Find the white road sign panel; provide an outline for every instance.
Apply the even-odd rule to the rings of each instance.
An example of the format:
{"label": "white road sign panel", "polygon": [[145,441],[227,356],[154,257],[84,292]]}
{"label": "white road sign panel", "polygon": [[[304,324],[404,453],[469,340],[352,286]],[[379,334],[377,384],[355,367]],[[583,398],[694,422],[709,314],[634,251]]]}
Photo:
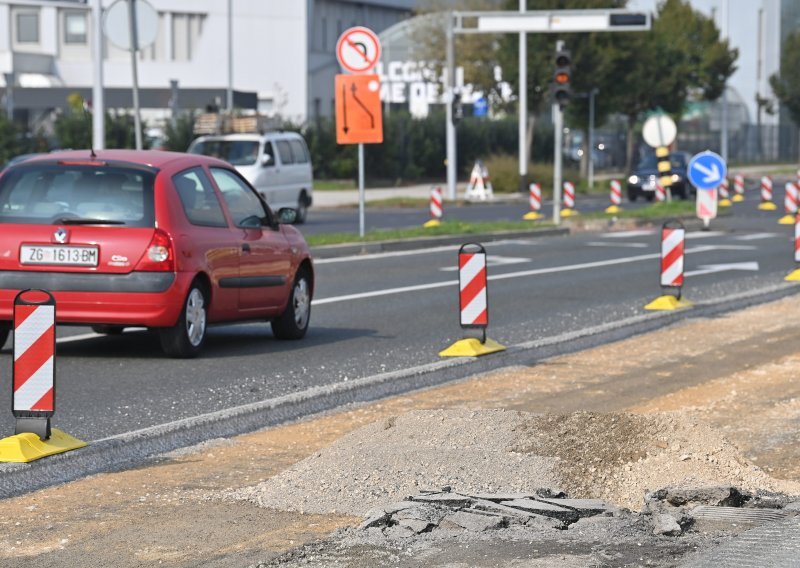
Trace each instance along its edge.
{"label": "white road sign panel", "polygon": [[349,29],[342,33],[337,43],[336,50],[336,56],[342,68],[348,72],[356,74],[367,74],[373,70],[380,58],[381,50],[380,42],[376,34],[368,28],[358,26]]}
{"label": "white road sign panel", "polygon": [[674,142],[677,134],[677,127],[673,119],[666,115],[656,115],[647,119],[643,127],[643,137],[646,143],[650,146],[656,148],[664,146],[668,146]]}

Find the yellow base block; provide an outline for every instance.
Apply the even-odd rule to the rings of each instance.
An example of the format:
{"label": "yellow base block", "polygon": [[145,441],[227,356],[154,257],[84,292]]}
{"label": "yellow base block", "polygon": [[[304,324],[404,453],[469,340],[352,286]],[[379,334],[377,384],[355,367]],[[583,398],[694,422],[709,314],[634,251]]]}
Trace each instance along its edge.
{"label": "yellow base block", "polygon": [[53,428],[49,439],[45,441],[41,440],[38,435],[31,433],[18,434],[0,440],[0,462],[27,463],[48,456],[83,447],[88,444],[57,429]]}
{"label": "yellow base block", "polygon": [[800,281],[800,269],[796,269],[789,274],[783,279],[786,281]]}
{"label": "yellow base block", "polygon": [[657,298],[645,306],[644,309],[651,310],[673,310],[687,308],[694,306],[692,303],[684,299],[678,299],[674,296],[670,295],[664,295]]}
{"label": "yellow base block", "polygon": [[579,215],[579,212],[576,210],[568,209],[564,209],[560,212],[561,217],[567,217]]}
{"label": "yellow base block", "polygon": [[437,219],[432,219],[423,224],[424,229],[425,228],[430,228],[437,227],[441,225],[441,222]]}
{"label": "yellow base block", "polygon": [[762,202],[758,207],[759,210],[769,211],[773,211],[777,209],[777,205],[772,202]]}
{"label": "yellow base block", "polygon": [[605,209],[605,213],[612,214],[619,213],[622,209],[622,208],[616,205],[612,205]]}
{"label": "yellow base block", "polygon": [[739,194],[737,194],[732,197],[732,201],[735,202],[743,202],[744,200],[744,196]]}
{"label": "yellow base block", "polygon": [[502,351],[507,348],[492,340],[487,338],[485,343],[481,343],[477,338],[467,338],[458,341],[446,349],[440,352],[438,356],[445,357],[476,357]]}
{"label": "yellow base block", "polygon": [[779,219],[778,223],[784,225],[794,225],[795,223],[795,216],[790,214],[787,214]]}
{"label": "yellow base block", "polygon": [[718,206],[723,207],[730,207],[732,204],[731,200],[727,199],[723,199],[718,202]]}
{"label": "yellow base block", "polygon": [[535,211],[530,211],[523,216],[523,220],[538,220],[544,217],[543,216],[543,215]]}

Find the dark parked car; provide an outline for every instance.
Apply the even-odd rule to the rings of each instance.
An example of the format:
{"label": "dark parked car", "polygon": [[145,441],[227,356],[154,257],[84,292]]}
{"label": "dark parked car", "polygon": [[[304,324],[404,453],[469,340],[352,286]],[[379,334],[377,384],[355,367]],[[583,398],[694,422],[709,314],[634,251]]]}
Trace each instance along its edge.
{"label": "dark parked car", "polygon": [[[634,169],[627,182],[627,193],[630,201],[636,201],[640,196],[650,201],[655,198],[656,181],[659,174],[657,167],[657,158],[653,153],[643,159]],[[671,176],[672,180],[671,191],[673,196],[686,199],[694,195],[695,189],[687,179],[687,168],[690,157],[687,152],[674,152],[669,154],[671,165]]]}

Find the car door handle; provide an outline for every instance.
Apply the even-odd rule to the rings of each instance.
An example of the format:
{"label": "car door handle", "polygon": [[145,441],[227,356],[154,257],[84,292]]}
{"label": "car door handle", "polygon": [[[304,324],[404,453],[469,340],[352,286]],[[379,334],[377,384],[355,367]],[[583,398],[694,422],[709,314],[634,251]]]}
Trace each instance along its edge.
{"label": "car door handle", "polygon": [[251,249],[250,245],[245,243],[246,244],[242,244],[242,251],[248,253],[252,252],[251,251]]}

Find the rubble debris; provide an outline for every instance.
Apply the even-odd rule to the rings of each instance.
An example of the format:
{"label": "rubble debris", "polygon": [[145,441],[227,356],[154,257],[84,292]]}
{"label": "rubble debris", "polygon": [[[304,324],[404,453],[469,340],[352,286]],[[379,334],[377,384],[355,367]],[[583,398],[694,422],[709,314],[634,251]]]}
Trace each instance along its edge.
{"label": "rubble debris", "polygon": [[675,536],[679,536],[682,534],[683,530],[680,524],[672,515],[664,513],[653,515],[653,527],[652,532],[654,535]]}

